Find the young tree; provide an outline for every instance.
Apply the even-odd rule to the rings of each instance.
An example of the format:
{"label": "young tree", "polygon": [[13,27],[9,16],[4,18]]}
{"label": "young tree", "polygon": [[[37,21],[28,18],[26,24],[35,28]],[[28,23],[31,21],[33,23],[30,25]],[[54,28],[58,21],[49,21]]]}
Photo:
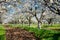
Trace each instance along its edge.
{"label": "young tree", "polygon": [[25,19],[25,17],[23,13],[21,13],[20,16],[19,21],[21,22],[22,26],[23,26]]}
{"label": "young tree", "polygon": [[[43,14],[44,10],[39,8],[41,7],[38,5],[41,5],[37,2],[38,4],[35,3],[36,1],[36,0],[34,2],[34,5],[30,3],[28,4],[31,6],[27,6],[25,7],[29,9],[24,11],[27,12],[28,12],[28,13],[33,15],[36,19],[38,23],[38,28],[42,28],[41,27],[43,16]],[[32,7],[33,6],[35,7]]]}
{"label": "young tree", "polygon": [[31,24],[31,18],[34,16],[29,13],[25,13],[25,16],[28,21],[29,27]]}

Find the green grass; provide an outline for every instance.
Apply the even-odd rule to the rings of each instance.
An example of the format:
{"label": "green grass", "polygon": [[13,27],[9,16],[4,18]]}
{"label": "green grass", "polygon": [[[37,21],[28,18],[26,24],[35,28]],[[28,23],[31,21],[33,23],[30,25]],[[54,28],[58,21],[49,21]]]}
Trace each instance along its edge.
{"label": "green grass", "polygon": [[42,24],[42,27],[60,27],[60,24]]}
{"label": "green grass", "polygon": [[[50,25],[46,24],[43,24],[41,25],[43,30],[45,28],[50,29],[60,29],[60,24],[54,24]],[[28,24],[23,24],[24,25],[22,26],[23,25],[21,24],[8,24],[12,27],[17,27],[21,26],[23,27],[26,26],[28,27]],[[31,26],[29,27],[37,28],[37,24],[31,24]]]}
{"label": "green grass", "polygon": [[5,30],[3,26],[1,24],[0,27],[0,40],[6,40],[5,37]]}
{"label": "green grass", "polygon": [[1,35],[5,34],[5,30],[3,26],[1,24],[0,27],[0,35]]}
{"label": "green grass", "polygon": [[5,33],[4,35],[0,35],[0,40],[6,40]]}
{"label": "green grass", "polygon": [[[22,26],[22,24],[7,24],[11,27],[15,27]],[[32,27],[36,28],[37,26],[37,24],[31,24],[30,27]],[[28,26],[28,24],[23,24],[23,28],[25,26]]]}

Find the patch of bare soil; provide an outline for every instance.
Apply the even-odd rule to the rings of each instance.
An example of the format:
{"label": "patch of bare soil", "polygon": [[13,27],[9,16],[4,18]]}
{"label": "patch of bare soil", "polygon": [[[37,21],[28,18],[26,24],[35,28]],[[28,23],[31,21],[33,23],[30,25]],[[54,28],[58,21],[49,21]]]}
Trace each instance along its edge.
{"label": "patch of bare soil", "polygon": [[33,33],[32,33],[20,28],[10,28],[12,29],[8,28],[10,29],[6,29],[6,40],[36,40],[36,39]]}

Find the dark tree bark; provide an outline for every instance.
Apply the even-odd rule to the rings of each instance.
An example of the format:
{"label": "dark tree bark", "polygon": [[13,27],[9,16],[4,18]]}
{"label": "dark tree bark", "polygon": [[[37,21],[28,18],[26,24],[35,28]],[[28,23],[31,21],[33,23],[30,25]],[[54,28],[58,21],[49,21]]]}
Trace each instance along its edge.
{"label": "dark tree bark", "polygon": [[53,19],[51,18],[49,19],[48,20],[48,24],[51,24]]}
{"label": "dark tree bark", "polygon": [[31,17],[29,17],[29,27],[31,24]]}
{"label": "dark tree bark", "polygon": [[25,21],[21,20],[22,28],[24,23],[24,22]]}

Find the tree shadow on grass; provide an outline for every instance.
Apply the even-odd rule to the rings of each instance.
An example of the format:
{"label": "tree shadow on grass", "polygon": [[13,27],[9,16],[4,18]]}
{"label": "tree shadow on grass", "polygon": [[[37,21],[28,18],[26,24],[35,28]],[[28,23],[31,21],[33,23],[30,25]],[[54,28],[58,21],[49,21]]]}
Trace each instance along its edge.
{"label": "tree shadow on grass", "polygon": [[42,37],[46,40],[60,40],[60,34],[58,33],[59,34],[55,34],[52,36],[48,36]]}
{"label": "tree shadow on grass", "polygon": [[60,36],[60,34],[54,34],[53,36],[53,40],[60,40],[60,39],[58,39]]}

